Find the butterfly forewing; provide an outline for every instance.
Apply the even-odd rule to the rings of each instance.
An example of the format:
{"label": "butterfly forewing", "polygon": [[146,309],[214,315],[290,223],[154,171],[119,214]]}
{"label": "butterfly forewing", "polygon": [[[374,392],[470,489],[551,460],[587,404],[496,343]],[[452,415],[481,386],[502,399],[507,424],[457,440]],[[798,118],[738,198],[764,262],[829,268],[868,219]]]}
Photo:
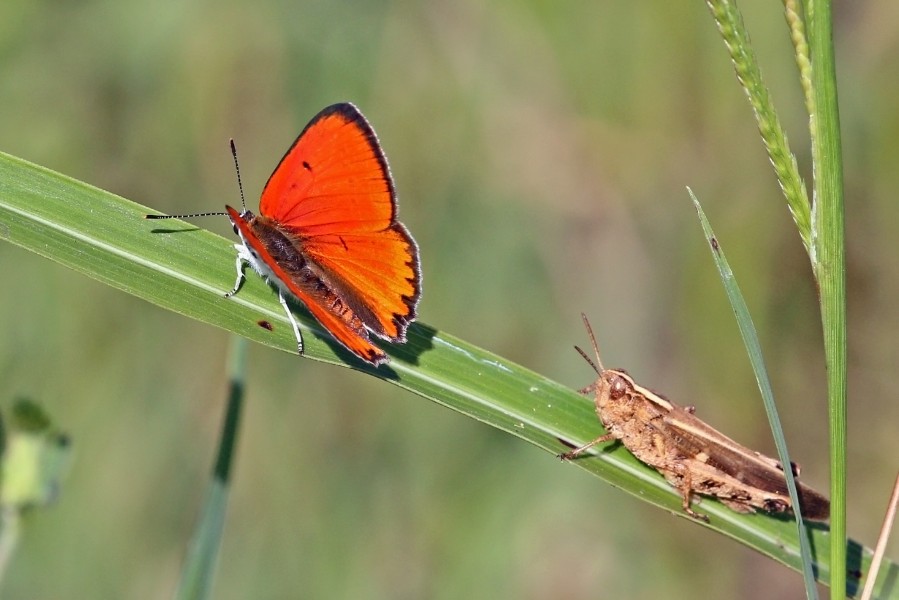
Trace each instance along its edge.
{"label": "butterfly forewing", "polygon": [[375,232],[388,228],[395,218],[394,188],[387,164],[372,128],[354,106],[345,103],[331,106],[320,112],[306,127],[269,178],[260,200],[260,212],[302,236],[326,235],[336,232],[368,231]]}

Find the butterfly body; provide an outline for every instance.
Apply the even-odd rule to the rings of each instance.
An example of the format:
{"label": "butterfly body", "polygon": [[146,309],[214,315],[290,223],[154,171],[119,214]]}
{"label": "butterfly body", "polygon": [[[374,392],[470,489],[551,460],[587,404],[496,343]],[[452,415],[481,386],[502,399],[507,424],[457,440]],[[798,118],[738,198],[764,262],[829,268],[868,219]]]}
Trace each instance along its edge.
{"label": "butterfly body", "polygon": [[[243,279],[243,265],[247,264],[279,292],[279,299],[284,307],[298,341],[298,350],[302,353],[302,336],[285,298],[299,298],[322,323],[335,322],[328,329],[339,327],[338,334],[353,335],[361,341],[368,341],[367,322],[374,328],[378,323],[369,308],[354,301],[353,294],[338,282],[328,280],[327,274],[304,253],[302,239],[286,230],[272,219],[246,211],[239,213],[228,205],[227,210],[242,243],[236,245],[238,278],[230,295],[235,294]],[[386,358],[381,351],[369,343],[358,343],[352,350],[368,362],[378,364]],[[377,329],[375,333],[383,336],[383,330]],[[327,312],[318,312],[322,307]]]}

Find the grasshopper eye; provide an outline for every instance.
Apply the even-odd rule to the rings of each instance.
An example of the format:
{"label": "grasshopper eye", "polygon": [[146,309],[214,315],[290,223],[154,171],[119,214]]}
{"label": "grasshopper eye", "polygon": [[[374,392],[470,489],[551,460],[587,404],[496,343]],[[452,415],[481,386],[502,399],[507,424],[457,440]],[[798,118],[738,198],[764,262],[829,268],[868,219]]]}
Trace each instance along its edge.
{"label": "grasshopper eye", "polygon": [[629,387],[626,381],[621,376],[615,376],[610,381],[610,397],[613,399],[618,399],[624,396],[627,392]]}

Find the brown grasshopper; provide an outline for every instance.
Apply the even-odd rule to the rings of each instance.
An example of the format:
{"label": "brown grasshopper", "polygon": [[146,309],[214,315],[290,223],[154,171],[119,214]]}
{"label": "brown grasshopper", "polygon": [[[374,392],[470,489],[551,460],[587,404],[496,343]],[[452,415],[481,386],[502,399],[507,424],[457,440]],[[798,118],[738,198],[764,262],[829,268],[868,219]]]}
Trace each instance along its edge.
{"label": "brown grasshopper", "polygon": [[[724,504],[736,512],[751,513],[758,509],[774,513],[788,512],[792,509],[782,465],[779,461],[743,446],[713,428],[694,415],[694,407],[677,405],[660,395],[637,384],[624,370],[603,368],[594,334],[586,316],[582,316],[596,356],[596,364],[581,348],[575,347],[599,375],[597,381],[580,392],[593,395],[597,415],[608,432],[587,444],[561,455],[561,459],[570,460],[597,444],[618,440],[641,461],[655,468],[681,493],[683,510],[694,518],[708,521],[708,517],[695,512],[690,506],[693,493],[717,497]],[[829,501],[813,489],[797,482],[802,514],[808,519],[825,520],[829,517]],[[800,471],[796,465],[790,465],[795,477]]]}

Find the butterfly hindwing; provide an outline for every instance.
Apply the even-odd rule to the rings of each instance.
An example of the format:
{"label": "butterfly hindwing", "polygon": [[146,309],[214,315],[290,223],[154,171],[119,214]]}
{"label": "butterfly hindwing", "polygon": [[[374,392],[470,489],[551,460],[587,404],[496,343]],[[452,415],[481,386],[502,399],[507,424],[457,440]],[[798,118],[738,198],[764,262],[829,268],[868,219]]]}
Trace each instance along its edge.
{"label": "butterfly hindwing", "polygon": [[339,235],[317,236],[306,241],[304,247],[309,257],[336,288],[344,290],[370,312],[370,318],[363,318],[367,326],[378,335],[395,342],[404,342],[407,325],[416,318],[416,306],[420,292],[417,248],[409,235],[398,222],[389,228],[376,234],[356,233]]}

